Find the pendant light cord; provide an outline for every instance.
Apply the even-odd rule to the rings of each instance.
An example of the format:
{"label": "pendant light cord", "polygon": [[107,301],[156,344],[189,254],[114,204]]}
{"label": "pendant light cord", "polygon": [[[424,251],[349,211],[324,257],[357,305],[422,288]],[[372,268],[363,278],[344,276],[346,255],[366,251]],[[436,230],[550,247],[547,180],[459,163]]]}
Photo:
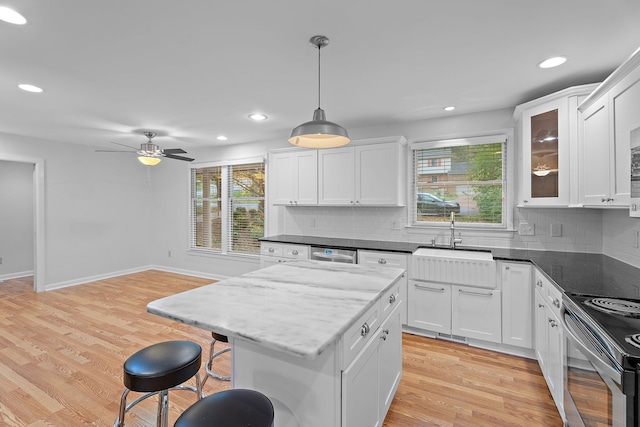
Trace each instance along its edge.
{"label": "pendant light cord", "polygon": [[321,84],[321,70],[320,66],[321,62],[320,53],[321,49],[321,45],[318,45],[318,109],[321,109],[320,104],[321,106],[320,100],[321,92],[320,88]]}

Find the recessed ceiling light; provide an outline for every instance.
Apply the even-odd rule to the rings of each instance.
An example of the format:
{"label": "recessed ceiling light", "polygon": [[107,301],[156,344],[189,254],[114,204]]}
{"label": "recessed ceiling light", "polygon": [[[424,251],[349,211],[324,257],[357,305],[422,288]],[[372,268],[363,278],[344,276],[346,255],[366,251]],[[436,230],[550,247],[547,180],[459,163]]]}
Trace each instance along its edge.
{"label": "recessed ceiling light", "polygon": [[559,56],[557,57],[553,57],[545,60],[537,65],[541,68],[551,68],[556,67],[565,63],[567,59],[566,57]]}
{"label": "recessed ceiling light", "polygon": [[455,110],[456,107],[454,106],[449,106],[442,108],[446,111],[451,111]]}
{"label": "recessed ceiling light", "polygon": [[15,11],[9,8],[0,6],[0,20],[4,21],[8,23],[20,25],[26,24],[26,19],[21,15]]}
{"label": "recessed ceiling light", "polygon": [[228,138],[227,137],[223,135],[218,135],[216,139],[220,141],[226,141]]}
{"label": "recessed ceiling light", "polygon": [[39,93],[43,92],[43,89],[39,87],[29,84],[19,84],[18,87],[23,90],[26,91],[35,93]]}
{"label": "recessed ceiling light", "polygon": [[247,116],[251,119],[257,121],[262,121],[267,119],[267,116],[263,114],[259,113],[254,113]]}

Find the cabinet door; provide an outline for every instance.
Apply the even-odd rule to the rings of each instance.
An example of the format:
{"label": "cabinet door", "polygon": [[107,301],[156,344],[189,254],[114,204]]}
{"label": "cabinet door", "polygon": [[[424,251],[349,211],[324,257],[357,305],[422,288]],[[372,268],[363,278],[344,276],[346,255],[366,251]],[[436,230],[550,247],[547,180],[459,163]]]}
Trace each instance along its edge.
{"label": "cabinet door", "polygon": [[493,289],[482,289],[456,286],[452,286],[451,330],[453,335],[457,335],[492,342],[501,343],[501,291]]}
{"label": "cabinet door", "polygon": [[569,148],[568,97],[562,98],[544,103],[532,108],[524,113],[521,120],[522,134],[523,160],[522,185],[523,203],[528,206],[545,206],[554,205],[567,206],[569,202]]}
{"label": "cabinet door", "polygon": [[401,311],[397,305],[394,310],[381,327],[379,355],[379,370],[380,392],[379,396],[380,414],[379,419],[382,424],[394,397],[402,375],[402,342],[401,319]]}
{"label": "cabinet door", "polygon": [[610,102],[613,113],[613,142],[611,163],[614,167],[611,176],[611,198],[614,205],[626,206],[630,205],[631,175],[631,131],[640,128],[640,69],[637,69],[611,90]]}
{"label": "cabinet door", "polygon": [[610,165],[609,106],[608,99],[606,95],[582,113],[583,123],[582,178],[583,176],[582,190],[583,198],[582,202],[586,205],[608,205],[610,187],[609,183],[610,175]]}
{"label": "cabinet door", "polygon": [[545,307],[545,300],[541,293],[536,290],[534,293],[534,326],[535,336],[534,347],[536,356],[542,371],[546,378],[548,355],[548,320]]}
{"label": "cabinet door", "polygon": [[269,169],[269,179],[271,191],[272,203],[278,205],[292,205],[296,197],[295,192],[295,155],[291,152],[274,154],[270,156]]}
{"label": "cabinet door", "polygon": [[294,177],[296,192],[296,204],[301,205],[316,205],[318,201],[318,161],[317,150],[307,150],[296,154],[295,161],[295,167],[296,173]]}
{"label": "cabinet door", "polygon": [[403,193],[400,189],[399,183],[403,178],[399,167],[400,163],[400,145],[396,143],[383,143],[355,147],[355,200],[358,205],[392,205],[397,206],[401,205]]}
{"label": "cabinet door", "polygon": [[318,160],[319,175],[318,186],[318,203],[322,205],[351,205],[355,203],[355,183],[354,160],[354,150],[351,146],[347,148],[341,148],[320,150]]}
{"label": "cabinet door", "polygon": [[379,327],[376,333],[349,366],[342,374],[342,427],[376,427],[381,426],[379,404],[379,378],[378,371],[380,335],[383,331]]}
{"label": "cabinet door", "polygon": [[410,281],[408,292],[408,326],[446,334],[451,334],[451,286],[435,283],[414,281]]}
{"label": "cabinet door", "polygon": [[531,265],[518,263],[502,263],[501,267],[502,289],[502,343],[525,348],[532,348],[533,334],[532,320],[533,296],[533,291],[531,283]]}

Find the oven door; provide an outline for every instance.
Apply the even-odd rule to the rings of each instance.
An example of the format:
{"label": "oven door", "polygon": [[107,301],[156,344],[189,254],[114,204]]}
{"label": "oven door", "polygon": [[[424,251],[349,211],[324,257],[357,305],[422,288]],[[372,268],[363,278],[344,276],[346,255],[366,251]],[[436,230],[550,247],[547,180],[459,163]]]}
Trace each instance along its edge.
{"label": "oven door", "polygon": [[635,427],[633,396],[626,396],[623,392],[622,382],[623,371],[608,354],[606,341],[594,330],[573,313],[565,309],[563,316],[566,337],[564,407],[566,420],[569,427],[601,427],[605,426],[620,427]]}

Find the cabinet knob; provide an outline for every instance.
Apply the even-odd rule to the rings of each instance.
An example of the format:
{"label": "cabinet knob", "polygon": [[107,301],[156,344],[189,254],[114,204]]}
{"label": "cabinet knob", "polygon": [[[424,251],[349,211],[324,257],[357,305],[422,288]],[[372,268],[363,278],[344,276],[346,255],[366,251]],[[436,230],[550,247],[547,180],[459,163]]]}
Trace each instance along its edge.
{"label": "cabinet knob", "polygon": [[561,306],[559,299],[557,299],[557,298],[553,300],[553,305],[558,308],[560,308],[560,304]]}
{"label": "cabinet knob", "polygon": [[362,325],[361,330],[361,336],[366,336],[370,332],[370,328],[368,324],[366,322]]}
{"label": "cabinet knob", "polygon": [[608,199],[606,198],[601,198],[601,202],[603,203],[608,201]]}
{"label": "cabinet knob", "polygon": [[523,203],[527,203],[530,201],[527,200],[523,200]]}
{"label": "cabinet knob", "polygon": [[386,341],[387,336],[383,334],[383,335],[380,336],[380,339],[384,341],[385,339]]}
{"label": "cabinet knob", "polygon": [[538,306],[538,308],[544,308],[544,304],[539,303]]}
{"label": "cabinet knob", "polygon": [[390,295],[389,299],[389,303],[391,304],[395,302],[396,301],[396,297],[395,294],[391,294],[393,295]]}
{"label": "cabinet knob", "polygon": [[268,252],[273,253],[275,251],[274,248],[268,248]]}
{"label": "cabinet knob", "polygon": [[549,318],[551,327],[557,327],[558,325],[556,321],[554,320],[550,319]]}
{"label": "cabinet knob", "polygon": [[293,201],[290,201],[290,204],[293,205]]}
{"label": "cabinet knob", "polygon": [[542,287],[542,280],[538,279],[540,280],[537,280],[536,284],[538,287]]}
{"label": "cabinet knob", "polygon": [[384,333],[382,334],[388,335],[389,333],[389,329],[386,329],[382,331]]}
{"label": "cabinet knob", "polygon": [[384,259],[382,258],[378,260],[378,263],[381,264],[385,264],[388,262]]}
{"label": "cabinet knob", "polygon": [[510,270],[510,266],[505,266],[505,270]]}

